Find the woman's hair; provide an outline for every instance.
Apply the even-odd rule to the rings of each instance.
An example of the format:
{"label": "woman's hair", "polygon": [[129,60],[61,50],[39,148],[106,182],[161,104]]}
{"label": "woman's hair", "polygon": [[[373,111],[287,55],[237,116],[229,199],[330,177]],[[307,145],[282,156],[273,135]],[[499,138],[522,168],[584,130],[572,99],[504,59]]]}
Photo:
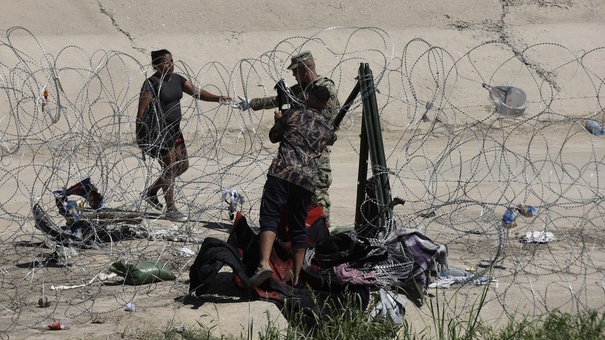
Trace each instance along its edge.
{"label": "woman's hair", "polygon": [[155,66],[161,64],[162,60],[167,54],[171,54],[172,53],[165,49],[161,49],[161,50],[152,51],[151,53],[152,65]]}

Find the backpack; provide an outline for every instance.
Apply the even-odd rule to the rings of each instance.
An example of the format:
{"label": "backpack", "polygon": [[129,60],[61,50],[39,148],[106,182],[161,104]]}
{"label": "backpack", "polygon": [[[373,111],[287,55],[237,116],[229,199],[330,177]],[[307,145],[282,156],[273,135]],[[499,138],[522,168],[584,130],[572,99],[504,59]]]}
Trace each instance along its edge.
{"label": "backpack", "polygon": [[145,160],[145,155],[149,155],[150,157],[157,158],[160,156],[162,137],[162,131],[165,127],[165,121],[163,115],[162,108],[158,96],[159,91],[157,79],[148,78],[146,81],[150,82],[152,90],[152,96],[150,104],[146,107],[140,122],[140,127],[136,134],[138,147],[142,150],[142,159]]}

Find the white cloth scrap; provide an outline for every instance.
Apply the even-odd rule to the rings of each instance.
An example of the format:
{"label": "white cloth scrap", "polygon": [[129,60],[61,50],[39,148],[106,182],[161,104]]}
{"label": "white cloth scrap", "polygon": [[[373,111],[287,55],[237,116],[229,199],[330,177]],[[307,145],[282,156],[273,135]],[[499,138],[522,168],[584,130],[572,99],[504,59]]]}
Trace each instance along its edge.
{"label": "white cloth scrap", "polygon": [[537,231],[533,231],[531,232],[527,232],[520,238],[520,242],[525,243],[548,243],[552,241],[556,240],[556,238],[552,232]]}
{"label": "white cloth scrap", "polygon": [[379,290],[380,296],[380,300],[378,303],[370,313],[371,317],[388,317],[394,324],[399,325],[403,324],[403,317],[405,314],[406,301],[399,295],[395,293],[389,292],[382,288]]}
{"label": "white cloth scrap", "polygon": [[435,281],[430,283],[428,287],[431,288],[443,289],[447,289],[452,286],[469,285],[485,285],[494,283],[496,284],[498,283],[498,279],[494,277],[490,277],[486,275],[475,277],[442,277]]}

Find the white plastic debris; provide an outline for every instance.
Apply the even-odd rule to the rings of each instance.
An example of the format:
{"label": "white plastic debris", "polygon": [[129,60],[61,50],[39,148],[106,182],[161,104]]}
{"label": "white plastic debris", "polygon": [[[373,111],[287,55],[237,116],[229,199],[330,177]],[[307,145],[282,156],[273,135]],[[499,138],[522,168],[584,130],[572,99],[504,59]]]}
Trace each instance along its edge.
{"label": "white plastic debris", "polygon": [[519,239],[523,243],[548,243],[555,240],[556,239],[555,235],[551,232],[537,231],[529,231],[531,232],[527,232]]}
{"label": "white plastic debris", "polygon": [[496,106],[496,111],[501,115],[507,117],[518,117],[522,115],[526,108],[526,95],[523,90],[512,86],[490,86],[486,84],[482,84],[489,92],[489,96]]}

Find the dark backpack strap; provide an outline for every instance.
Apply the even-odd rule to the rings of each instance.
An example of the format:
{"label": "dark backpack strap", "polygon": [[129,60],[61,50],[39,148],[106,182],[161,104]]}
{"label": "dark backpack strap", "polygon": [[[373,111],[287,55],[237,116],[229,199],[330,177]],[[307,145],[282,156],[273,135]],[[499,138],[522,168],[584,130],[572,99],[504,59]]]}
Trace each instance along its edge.
{"label": "dark backpack strap", "polygon": [[150,86],[153,91],[152,92],[153,98],[157,97],[157,96],[159,92],[159,80],[157,77],[153,76],[151,77],[146,79],[147,82],[149,82]]}
{"label": "dark backpack strap", "polygon": [[[142,118],[140,119],[147,123],[147,119],[146,115],[149,115],[152,109],[151,106],[154,105],[154,101],[157,100],[159,93],[159,78],[152,76],[145,80],[150,86],[145,90],[150,89],[151,97],[151,101],[145,110]],[[141,147],[142,157],[143,161],[146,161],[146,150]],[[147,130],[149,129],[149,126],[146,126]],[[149,131],[146,132],[149,133]]]}

